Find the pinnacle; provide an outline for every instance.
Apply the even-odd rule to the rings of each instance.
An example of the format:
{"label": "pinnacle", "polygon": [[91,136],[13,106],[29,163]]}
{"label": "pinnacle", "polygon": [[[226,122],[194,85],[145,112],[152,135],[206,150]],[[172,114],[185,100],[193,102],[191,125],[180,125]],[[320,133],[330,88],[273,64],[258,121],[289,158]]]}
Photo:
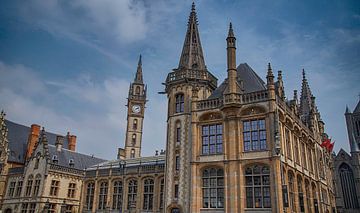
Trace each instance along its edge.
{"label": "pinnacle", "polygon": [[234,34],[233,29],[231,21],[229,25],[228,37],[235,37]]}

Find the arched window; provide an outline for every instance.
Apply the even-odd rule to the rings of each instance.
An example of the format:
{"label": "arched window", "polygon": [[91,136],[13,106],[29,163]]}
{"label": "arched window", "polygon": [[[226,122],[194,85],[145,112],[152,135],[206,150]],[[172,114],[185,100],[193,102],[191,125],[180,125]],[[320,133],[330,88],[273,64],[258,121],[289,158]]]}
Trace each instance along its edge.
{"label": "arched window", "polygon": [[85,200],[86,205],[86,209],[88,210],[92,210],[93,203],[94,197],[95,183],[93,182],[91,182],[87,184],[86,195],[86,202]]}
{"label": "arched window", "polygon": [[144,191],[143,210],[151,210],[153,209],[153,205],[154,187],[154,181],[151,179],[145,179],[144,182]]}
{"label": "arched window", "polygon": [[310,212],[311,212],[311,191],[310,184],[306,179],[305,184],[305,191],[306,195],[307,207],[307,211]]}
{"label": "arched window", "polygon": [[163,209],[164,205],[164,178],[162,178],[160,182],[160,198],[159,205],[159,209]]}
{"label": "arched window", "polygon": [[176,100],[175,107],[176,113],[184,112],[184,94],[177,94],[176,96]]}
{"label": "arched window", "polygon": [[132,134],[132,143],[133,145],[136,144],[136,134],[134,134],[136,133]]}
{"label": "arched window", "polygon": [[343,163],[339,168],[340,180],[344,203],[346,209],[355,208],[359,208],[359,203],[358,203],[356,190],[353,172],[351,168],[347,164]]}
{"label": "arched window", "polygon": [[138,86],[136,86],[135,93],[136,95],[140,95],[140,87]]}
{"label": "arched window", "polygon": [[32,187],[33,181],[33,175],[30,175],[28,178],[26,187],[25,196],[30,196],[31,194]]}
{"label": "arched window", "polygon": [[118,210],[122,210],[122,201],[123,195],[122,197],[123,191],[122,181],[115,181],[113,185],[113,202],[112,209]]}
{"label": "arched window", "polygon": [[23,184],[23,180],[19,180],[17,184],[15,195],[16,197],[20,197],[22,189]]}
{"label": "arched window", "polygon": [[223,169],[209,168],[210,169],[205,169],[202,174],[202,181],[203,201],[203,208],[224,208],[224,174]]}
{"label": "arched window", "polygon": [[138,121],[139,120],[135,119],[133,121],[133,129],[136,130],[137,129]]}
{"label": "arched window", "polygon": [[136,207],[137,188],[137,180],[130,180],[128,184],[128,198],[127,209],[130,209]]}
{"label": "arched window", "polygon": [[271,208],[270,183],[270,170],[269,166],[263,165],[265,166],[259,165],[255,165],[246,168],[245,170],[246,204],[246,208]]}
{"label": "arched window", "polygon": [[288,179],[289,195],[290,206],[291,212],[295,212],[296,211],[295,200],[295,194],[294,190],[295,192],[294,185],[294,175],[290,172],[289,171]]}
{"label": "arched window", "polygon": [[99,194],[98,209],[101,210],[106,208],[107,198],[108,187],[108,183],[106,182],[101,182],[100,185]]}
{"label": "arched window", "polygon": [[35,162],[34,169],[38,169],[40,160],[41,153],[39,151],[36,155],[36,156]]}
{"label": "arched window", "polygon": [[130,158],[135,158],[135,149],[131,149]]}
{"label": "arched window", "polygon": [[39,174],[37,174],[35,180],[33,195],[33,196],[37,196],[38,195],[41,181],[41,175]]}
{"label": "arched window", "polygon": [[299,200],[300,212],[305,212],[304,204],[304,200],[303,187],[302,180],[299,176],[297,177],[298,181],[298,194]]}

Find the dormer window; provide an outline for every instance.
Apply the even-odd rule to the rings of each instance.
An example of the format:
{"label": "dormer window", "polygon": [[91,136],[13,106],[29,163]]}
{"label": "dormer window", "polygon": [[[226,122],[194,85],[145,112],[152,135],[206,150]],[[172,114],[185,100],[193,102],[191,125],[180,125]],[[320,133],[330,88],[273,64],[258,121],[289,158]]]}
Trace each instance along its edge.
{"label": "dormer window", "polygon": [[58,163],[58,156],[57,155],[53,155],[52,158],[52,162],[54,163]]}
{"label": "dormer window", "polygon": [[74,167],[74,160],[72,159],[69,160],[69,165],[70,167]]}

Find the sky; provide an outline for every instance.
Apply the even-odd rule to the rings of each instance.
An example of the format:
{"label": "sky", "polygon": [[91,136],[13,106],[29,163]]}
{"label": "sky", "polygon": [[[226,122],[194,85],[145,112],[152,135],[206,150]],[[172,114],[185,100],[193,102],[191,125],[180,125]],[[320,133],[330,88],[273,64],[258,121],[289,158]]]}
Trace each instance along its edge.
{"label": "sky", "polygon": [[[118,147],[124,147],[126,124],[126,108],[128,88],[135,75],[139,54],[142,55],[144,80],[148,87],[142,149],[142,156],[154,155],[155,150],[165,149],[166,139],[166,124],[167,96],[158,93],[164,90],[163,82],[170,71],[178,66],[192,1],[164,0],[69,0],[62,1],[52,0],[32,0],[26,1],[2,0],[0,10],[0,106],[7,114],[6,119],[25,125],[36,123],[44,127],[48,131],[64,135],[69,131],[77,136],[77,148],[79,152],[90,154],[107,159],[115,159]],[[232,22],[237,41],[237,64],[246,62],[265,80],[267,63],[271,62],[273,70],[282,70],[287,98],[291,99],[294,89],[301,91],[301,71],[304,67],[313,94],[316,98],[316,103],[326,125],[324,130],[336,141],[335,152],[342,148],[349,150],[344,114],[347,104],[352,111],[359,100],[360,86],[360,2],[347,0],[343,1],[327,0],[313,1],[261,0],[245,1],[237,0],[196,0],[196,7],[199,23],[200,36],[207,68],[222,82],[226,76],[226,41],[228,22]]]}

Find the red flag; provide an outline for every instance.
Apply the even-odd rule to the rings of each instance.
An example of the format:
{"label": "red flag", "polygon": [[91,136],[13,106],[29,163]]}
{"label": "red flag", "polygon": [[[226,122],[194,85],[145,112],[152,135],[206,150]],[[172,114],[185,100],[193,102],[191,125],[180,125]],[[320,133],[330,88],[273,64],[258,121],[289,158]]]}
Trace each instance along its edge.
{"label": "red flag", "polygon": [[335,140],[334,142],[330,144],[328,149],[330,153],[333,151]]}
{"label": "red flag", "polygon": [[322,143],[322,144],[319,146],[328,148],[331,143],[330,139],[326,138]]}

